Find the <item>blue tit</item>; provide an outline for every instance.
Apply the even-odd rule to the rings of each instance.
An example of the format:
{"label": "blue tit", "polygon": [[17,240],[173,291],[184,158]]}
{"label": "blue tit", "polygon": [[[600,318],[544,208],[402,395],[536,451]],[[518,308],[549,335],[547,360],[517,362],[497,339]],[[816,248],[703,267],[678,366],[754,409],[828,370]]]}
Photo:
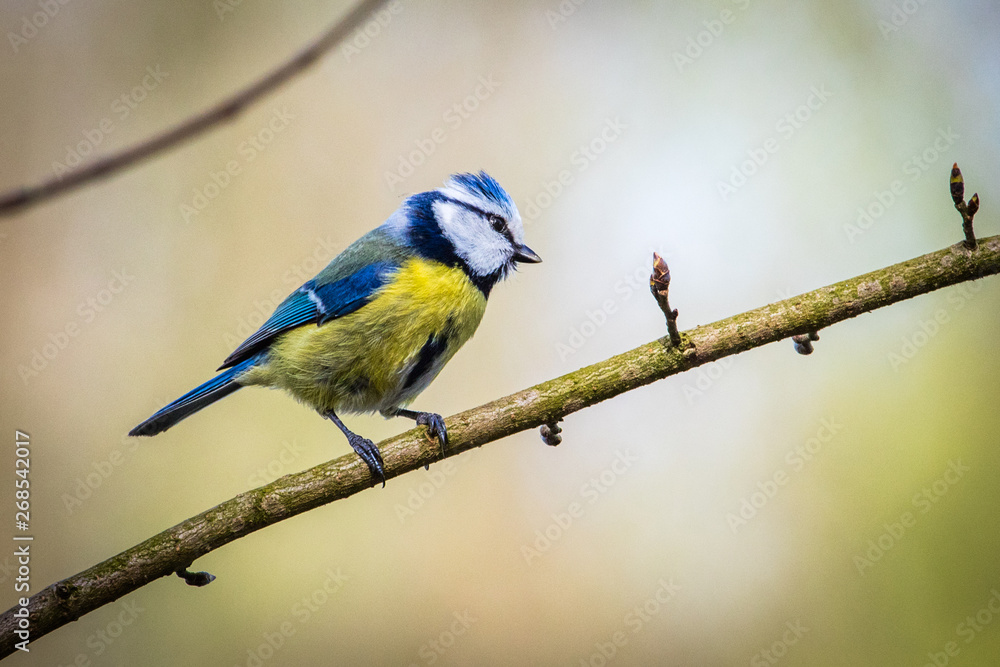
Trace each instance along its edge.
{"label": "blue tit", "polygon": [[250,336],[223,362],[218,375],[160,410],[128,433],[134,436],[152,436],[169,428],[190,415],[247,385],[281,388],[337,425],[372,473],[373,480],[385,482],[383,459],[375,443],[349,430],[337,414],[375,412],[414,419],[444,446],[448,439],[442,416],[404,408],[431,382],[480,325],[491,289],[520,263],[540,263],[540,257],[523,243],[523,224],[513,200],[491,176],[482,173],[453,175],[441,188],[408,197],[386,222],[351,244],[312,279],[288,296],[256,333]]}

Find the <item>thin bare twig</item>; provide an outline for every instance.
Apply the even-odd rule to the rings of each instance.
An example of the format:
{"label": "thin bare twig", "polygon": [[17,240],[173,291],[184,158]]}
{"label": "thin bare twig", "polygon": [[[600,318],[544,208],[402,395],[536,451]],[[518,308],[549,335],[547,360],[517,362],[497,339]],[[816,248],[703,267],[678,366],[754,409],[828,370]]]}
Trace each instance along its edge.
{"label": "thin bare twig", "polygon": [[290,60],[251,85],[213,107],[156,136],[59,177],[52,178],[35,185],[20,187],[0,195],[0,216],[10,215],[87,183],[108,176],[193,138],[219,124],[232,120],[249,107],[307,68],[362,24],[365,19],[386,0],[362,0],[358,5],[313,43]]}

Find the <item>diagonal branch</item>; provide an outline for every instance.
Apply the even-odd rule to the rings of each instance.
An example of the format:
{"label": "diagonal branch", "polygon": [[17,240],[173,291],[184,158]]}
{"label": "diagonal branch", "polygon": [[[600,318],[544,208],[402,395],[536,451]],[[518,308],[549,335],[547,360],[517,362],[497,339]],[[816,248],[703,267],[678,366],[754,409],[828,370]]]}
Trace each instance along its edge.
{"label": "diagonal branch", "polygon": [[0,216],[10,215],[91,181],[106,177],[190,139],[224,122],[232,120],[251,105],[258,101],[307,68],[361,25],[364,20],[386,0],[362,0],[358,5],[313,43],[290,60],[249,86],[211,108],[162,133],[112,155],[107,156],[61,177],[56,177],[34,185],[16,188],[0,195]]}
{"label": "diagonal branch", "polygon": [[[663,378],[776,341],[822,329],[855,316],[955,284],[1000,273],[1000,235],[979,240],[977,251],[969,251],[963,243],[681,333],[681,346],[673,346],[666,337],[447,419],[449,442],[443,456],[452,456],[523,430],[554,423],[569,414]],[[197,558],[245,535],[324,504],[356,494],[373,484],[366,465],[352,453],[239,495],[82,572],[46,588],[29,600],[32,641],[163,576],[184,570]],[[440,460],[439,447],[415,429],[380,443],[387,479]],[[15,607],[0,616],[0,657],[11,654],[17,641]]]}

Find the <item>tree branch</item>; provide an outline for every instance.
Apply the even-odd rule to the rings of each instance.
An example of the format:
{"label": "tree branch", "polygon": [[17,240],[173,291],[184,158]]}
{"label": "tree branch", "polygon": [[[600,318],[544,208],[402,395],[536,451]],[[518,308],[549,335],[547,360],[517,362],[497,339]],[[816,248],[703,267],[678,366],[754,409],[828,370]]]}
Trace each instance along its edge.
{"label": "tree branch", "polygon": [[[448,418],[449,443],[442,456],[449,457],[520,431],[559,421],[566,415],[663,378],[773,342],[819,330],[855,316],[955,284],[1000,273],[1000,236],[981,239],[975,252],[961,244],[681,333],[681,346],[671,345],[667,336],[614,357]],[[133,591],[158,578],[185,571],[198,558],[245,535],[314,508],[356,494],[373,484],[366,465],[352,453],[241,494],[181,523],[105,561],[38,592],[29,602],[31,638],[35,639]],[[418,428],[379,443],[388,479],[438,461],[441,456],[437,442],[430,442]],[[0,616],[0,658],[15,651],[16,606]]]}
{"label": "tree branch", "polygon": [[275,90],[287,81],[303,71],[356,29],[364,20],[386,0],[362,0],[358,5],[317,40],[294,57],[256,82],[213,107],[158,135],[80,168],[63,177],[56,177],[32,186],[23,186],[0,194],[0,216],[10,215],[81,185],[110,175],[195,137],[217,125],[234,119],[247,108]]}

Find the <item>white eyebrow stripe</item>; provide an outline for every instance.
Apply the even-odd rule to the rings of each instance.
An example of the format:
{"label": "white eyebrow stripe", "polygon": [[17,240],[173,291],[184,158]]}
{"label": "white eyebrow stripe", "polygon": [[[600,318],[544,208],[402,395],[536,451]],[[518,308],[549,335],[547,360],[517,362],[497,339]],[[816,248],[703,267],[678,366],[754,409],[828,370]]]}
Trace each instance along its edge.
{"label": "white eyebrow stripe", "polygon": [[477,208],[482,211],[490,213],[498,214],[506,218],[509,214],[504,207],[499,205],[495,202],[479,197],[474,196],[465,190],[451,186],[438,188],[438,192],[448,198]]}

